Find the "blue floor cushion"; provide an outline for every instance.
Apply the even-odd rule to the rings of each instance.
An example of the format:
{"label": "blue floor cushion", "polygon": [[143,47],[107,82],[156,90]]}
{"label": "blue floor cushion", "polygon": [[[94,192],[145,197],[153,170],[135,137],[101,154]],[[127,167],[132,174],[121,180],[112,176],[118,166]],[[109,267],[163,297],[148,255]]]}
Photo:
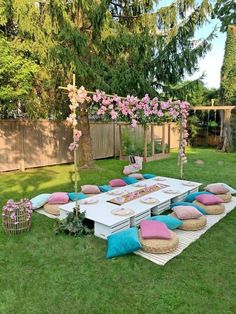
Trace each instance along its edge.
{"label": "blue floor cushion", "polygon": [[127,185],[132,184],[139,182],[139,180],[133,177],[127,177],[129,176],[125,177],[122,177],[122,180],[126,182],[126,184],[129,184]]}
{"label": "blue floor cushion", "polygon": [[158,175],[152,174],[143,174],[143,177],[146,179],[150,179],[155,177]]}
{"label": "blue floor cushion", "polygon": [[[78,192],[77,195],[77,200],[81,200],[87,198],[88,196],[81,192]],[[75,201],[76,200],[75,196],[75,192],[70,192],[72,193],[67,193],[69,197],[69,198],[71,201]]]}
{"label": "blue floor cushion", "polygon": [[113,189],[112,188],[110,185],[100,185],[98,186],[101,192],[107,192]]}
{"label": "blue floor cushion", "polygon": [[35,209],[37,209],[45,205],[48,201],[51,195],[52,194],[45,193],[44,194],[40,194],[30,200],[32,204],[32,208]]}
{"label": "blue floor cushion", "polygon": [[185,197],[184,201],[187,202],[193,202],[198,195],[205,194],[211,194],[210,192],[202,191],[201,192],[197,192],[191,193]]}
{"label": "blue floor cushion", "polygon": [[109,258],[125,255],[133,252],[140,249],[142,247],[140,242],[139,240],[138,231],[137,227],[133,227],[126,230],[115,233],[108,236],[107,254],[106,257]]}
{"label": "blue floor cushion", "polygon": [[158,216],[154,216],[150,218],[149,219],[149,220],[153,220],[162,222],[166,224],[167,228],[172,230],[177,228],[181,226],[183,223],[180,219],[167,215],[156,215]]}

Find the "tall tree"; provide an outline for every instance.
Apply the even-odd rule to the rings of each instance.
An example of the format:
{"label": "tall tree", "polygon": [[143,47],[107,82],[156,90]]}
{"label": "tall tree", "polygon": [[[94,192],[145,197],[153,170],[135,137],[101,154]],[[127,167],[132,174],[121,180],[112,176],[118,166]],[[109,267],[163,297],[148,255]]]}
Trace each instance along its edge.
{"label": "tall tree", "polygon": [[10,44],[4,37],[0,36],[0,45],[1,49],[0,58],[0,117],[3,118],[11,117],[12,115],[16,113],[16,109],[22,111],[30,113],[32,109],[37,110],[40,109],[30,106],[26,108],[23,108],[23,102],[27,99],[29,103],[32,99],[37,97],[37,92],[36,77],[39,73],[39,66],[29,59],[24,58],[21,54],[15,53]]}
{"label": "tall tree", "polygon": [[[178,83],[186,73],[191,74],[197,69],[198,59],[204,55],[210,47],[211,34],[205,39],[193,46],[195,30],[205,24],[211,11],[210,0],[175,0],[170,5],[158,8],[158,0],[73,0],[69,1],[61,0],[36,1],[32,0],[0,0],[0,28],[8,40],[12,42],[16,51],[21,52],[26,58],[30,58],[36,62],[45,74],[44,79],[39,82],[41,94],[38,99],[49,104],[48,114],[57,118],[64,118],[67,114],[64,96],[58,90],[58,85],[66,85],[74,71],[77,79],[77,85],[83,85],[88,89],[102,89],[109,93],[116,93],[120,95],[134,94],[140,96],[148,93],[152,96],[156,96],[160,92],[168,90],[169,86]],[[90,137],[82,138],[81,144],[88,144]],[[85,114],[80,119],[87,119]]]}
{"label": "tall tree", "polygon": [[212,15],[215,15],[220,19],[221,23],[221,31],[223,32],[227,31],[229,25],[236,25],[236,4],[235,0],[217,0],[214,9],[214,14]]}
{"label": "tall tree", "polygon": [[[236,104],[236,25],[228,25],[227,36],[225,47],[225,52],[224,59],[221,71],[221,85],[220,89],[222,104]],[[224,111],[222,130],[223,143],[222,148],[223,151],[230,151],[235,142],[236,133],[235,132],[235,128],[232,121],[235,121],[235,117],[231,117],[231,110]],[[232,113],[235,115],[235,112]]]}
{"label": "tall tree", "polygon": [[231,104],[236,103],[236,25],[229,25],[228,27],[227,34],[223,64],[221,70],[221,99],[223,104]]}
{"label": "tall tree", "polygon": [[[221,100],[223,104],[236,104],[236,13],[236,4],[234,0],[217,0],[214,10],[214,12],[221,21],[221,31],[227,31],[227,37],[225,46],[225,50],[224,59],[221,71],[221,85],[220,90]],[[229,151],[232,147],[232,143],[236,143],[236,134],[234,125],[235,117],[235,111],[233,111],[233,116],[231,116],[231,110],[226,111],[221,113],[221,118],[222,122],[221,125],[222,147],[222,151]]]}

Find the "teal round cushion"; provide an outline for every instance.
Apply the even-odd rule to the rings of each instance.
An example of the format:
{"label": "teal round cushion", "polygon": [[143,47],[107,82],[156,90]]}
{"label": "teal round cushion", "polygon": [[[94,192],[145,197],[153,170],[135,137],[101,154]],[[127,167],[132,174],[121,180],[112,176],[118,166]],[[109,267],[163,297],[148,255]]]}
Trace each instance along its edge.
{"label": "teal round cushion", "polygon": [[183,223],[180,219],[167,215],[157,215],[159,216],[154,216],[148,219],[149,220],[153,220],[162,222],[166,224],[167,228],[172,230],[177,228],[181,226]]}

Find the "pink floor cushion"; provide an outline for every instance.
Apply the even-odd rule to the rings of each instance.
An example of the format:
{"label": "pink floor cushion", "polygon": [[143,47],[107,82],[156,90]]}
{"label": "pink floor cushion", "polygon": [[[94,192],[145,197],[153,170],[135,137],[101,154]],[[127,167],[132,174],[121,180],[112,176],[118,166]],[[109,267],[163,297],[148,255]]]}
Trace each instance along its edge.
{"label": "pink floor cushion", "polygon": [[135,178],[139,180],[142,180],[143,179],[143,175],[140,173],[132,173],[134,174],[130,174],[127,176]]}
{"label": "pink floor cushion", "polygon": [[96,185],[82,185],[81,188],[81,192],[87,194],[99,194],[101,192],[98,186]]}
{"label": "pink floor cushion", "polygon": [[157,221],[147,220],[143,220],[140,225],[141,231],[141,235],[143,239],[171,239],[171,235],[170,231],[164,223]]}
{"label": "pink floor cushion", "polygon": [[111,185],[113,187],[119,187],[126,186],[125,180],[124,182],[122,179],[114,179],[110,181],[109,180],[109,185]]}
{"label": "pink floor cushion", "polygon": [[68,202],[69,201],[69,197],[67,193],[63,192],[54,192],[56,193],[52,193],[48,201],[49,204],[64,204]]}
{"label": "pink floor cushion", "polygon": [[205,205],[214,205],[218,204],[223,203],[223,200],[220,198],[212,194],[203,194],[198,196],[197,195],[196,200],[199,202]]}
{"label": "pink floor cushion", "polygon": [[172,208],[178,218],[183,220],[188,219],[193,219],[198,218],[203,215],[202,214],[202,213],[195,208],[196,207],[190,206],[176,206]]}
{"label": "pink floor cushion", "polygon": [[229,189],[222,184],[214,183],[216,184],[210,184],[205,187],[205,190],[210,192],[214,194],[224,194],[230,191],[229,190]]}

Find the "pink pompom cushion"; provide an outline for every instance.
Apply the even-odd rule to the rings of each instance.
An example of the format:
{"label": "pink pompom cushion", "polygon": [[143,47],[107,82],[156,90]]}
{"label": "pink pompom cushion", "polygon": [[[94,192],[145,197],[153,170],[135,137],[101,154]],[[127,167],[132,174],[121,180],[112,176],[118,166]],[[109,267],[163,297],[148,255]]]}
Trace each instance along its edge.
{"label": "pink pompom cushion", "polygon": [[140,225],[141,229],[141,235],[143,239],[171,239],[171,233],[170,231],[164,223],[156,221],[148,220],[147,220],[142,221]]}
{"label": "pink pompom cushion", "polygon": [[99,194],[101,192],[97,185],[82,185],[81,188],[81,192],[87,194]]}
{"label": "pink pompom cushion", "polygon": [[129,177],[131,177],[135,178],[139,180],[143,179],[143,175],[140,173],[132,173],[134,174],[130,174]]}
{"label": "pink pompom cushion", "polygon": [[196,207],[190,206],[176,206],[172,208],[178,218],[183,220],[199,218],[201,215],[202,217],[202,213],[195,208]]}
{"label": "pink pompom cushion", "polygon": [[121,187],[126,185],[125,181],[124,181],[121,179],[114,179],[110,181],[109,184],[110,185],[113,187]]}
{"label": "pink pompom cushion", "polygon": [[55,192],[54,194],[53,192],[48,200],[48,203],[51,204],[64,204],[68,202],[69,201],[69,197],[67,193],[63,192]]}
{"label": "pink pompom cushion", "polygon": [[223,203],[223,200],[220,198],[212,194],[213,195],[209,194],[201,194],[196,197],[196,200],[205,205],[214,205],[218,204]]}
{"label": "pink pompom cushion", "polygon": [[219,184],[218,183],[214,184],[211,184],[206,186],[205,189],[205,190],[210,192],[214,194],[225,194],[230,191],[228,190],[230,189],[226,188],[223,184]]}

